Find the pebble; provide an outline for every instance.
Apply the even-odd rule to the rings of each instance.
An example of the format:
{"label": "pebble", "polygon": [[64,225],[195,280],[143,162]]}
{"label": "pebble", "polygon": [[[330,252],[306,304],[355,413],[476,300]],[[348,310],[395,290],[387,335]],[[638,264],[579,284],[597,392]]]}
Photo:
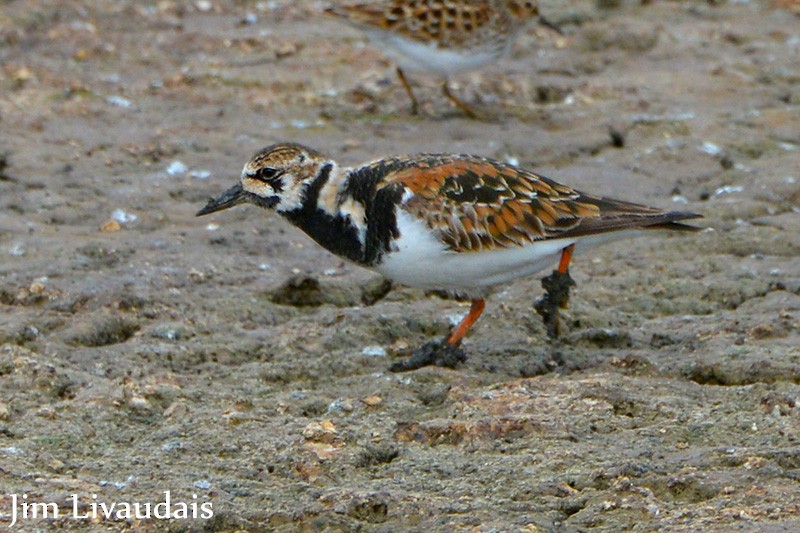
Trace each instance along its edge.
{"label": "pebble", "polygon": [[24,83],[32,79],[34,76],[32,71],[26,67],[20,67],[13,72],[13,80],[19,83]]}
{"label": "pebble", "polygon": [[369,346],[362,349],[362,355],[369,357],[387,357],[387,351],[383,347],[379,346]]}
{"label": "pebble", "polygon": [[210,177],[211,173],[210,171],[206,170],[192,170],[189,175],[193,178],[195,179],[204,180]]}
{"label": "pebble", "polygon": [[717,197],[727,194],[739,193],[744,191],[744,186],[734,186],[728,185],[721,187],[717,188],[714,193],[714,196]]}
{"label": "pebble", "polygon": [[181,450],[185,449],[185,448],[182,442],[178,440],[173,440],[162,445],[161,450],[165,452],[171,452],[175,450]]}
{"label": "pebble", "polygon": [[138,396],[132,396],[128,401],[128,406],[132,409],[142,411],[148,411],[152,408],[150,402],[146,399],[142,397]]}
{"label": "pebble", "polygon": [[40,281],[34,281],[29,287],[28,291],[32,294],[37,294],[35,295],[41,294],[44,292],[46,287],[44,283]]}
{"label": "pebble", "polygon": [[168,418],[183,418],[188,414],[189,410],[187,405],[182,402],[178,401],[171,404],[164,412],[164,416]]}
{"label": "pebble", "polygon": [[721,154],[723,150],[721,147],[713,143],[706,141],[701,146],[700,150],[710,155],[715,156]]}
{"label": "pebble", "polygon": [[108,104],[113,106],[125,108],[129,108],[133,105],[131,101],[123,97],[119,96],[109,96],[106,100]]}
{"label": "pebble", "polygon": [[126,224],[131,223],[137,220],[137,215],[129,213],[122,209],[115,209],[111,215],[111,219],[121,224]]}
{"label": "pebble", "polygon": [[100,227],[100,231],[106,233],[117,232],[121,230],[121,224],[117,220],[111,219],[103,223]]}
{"label": "pebble", "polygon": [[207,490],[211,488],[211,484],[209,481],[205,480],[199,480],[194,482],[193,486],[196,488],[203,490]]}
{"label": "pebble", "polygon": [[374,407],[380,405],[383,401],[382,397],[375,395],[371,395],[360,400],[365,404],[370,407]]}
{"label": "pebble", "polygon": [[178,160],[174,160],[166,169],[167,174],[171,176],[185,173],[188,171],[188,167],[182,162]]}
{"label": "pebble", "polygon": [[320,421],[314,421],[308,424],[303,430],[302,434],[305,439],[309,441],[322,442],[332,442],[336,433],[336,426],[329,420],[324,420]]}

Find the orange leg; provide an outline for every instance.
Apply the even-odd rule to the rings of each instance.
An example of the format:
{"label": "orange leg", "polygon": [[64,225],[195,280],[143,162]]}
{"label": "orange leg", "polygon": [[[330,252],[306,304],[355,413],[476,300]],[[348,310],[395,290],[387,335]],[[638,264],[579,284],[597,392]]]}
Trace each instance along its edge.
{"label": "orange leg", "polygon": [[446,340],[446,343],[451,346],[458,347],[463,339],[482,313],[485,307],[485,300],[481,298],[482,299],[473,299],[471,303],[471,307],[469,312],[460,323],[449,335]]}
{"label": "orange leg", "polygon": [[412,115],[417,115],[419,106],[418,107],[418,102],[413,92],[412,88],[405,75],[401,68],[397,66],[396,72],[412,102],[412,107],[411,111]]}
{"label": "orange leg", "polygon": [[576,245],[572,244],[563,249],[559,265],[557,270],[559,274],[563,274],[567,273],[569,265],[571,261],[573,254],[575,246]]}

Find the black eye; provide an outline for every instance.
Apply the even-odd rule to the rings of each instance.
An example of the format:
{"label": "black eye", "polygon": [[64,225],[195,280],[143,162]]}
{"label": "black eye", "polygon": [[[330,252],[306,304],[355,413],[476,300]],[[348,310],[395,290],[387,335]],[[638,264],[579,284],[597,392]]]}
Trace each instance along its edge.
{"label": "black eye", "polygon": [[269,167],[262,167],[257,170],[248,174],[248,176],[254,179],[265,182],[269,182],[274,180],[283,174],[277,169]]}

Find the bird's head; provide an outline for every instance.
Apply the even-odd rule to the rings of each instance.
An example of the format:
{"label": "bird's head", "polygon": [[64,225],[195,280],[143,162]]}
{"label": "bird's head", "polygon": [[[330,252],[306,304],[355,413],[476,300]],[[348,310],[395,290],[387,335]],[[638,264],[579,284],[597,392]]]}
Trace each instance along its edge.
{"label": "bird's head", "polygon": [[250,203],[281,212],[291,211],[302,206],[304,191],[317,175],[320,169],[326,162],[326,158],[314,150],[298,144],[290,143],[283,143],[270,146],[256,153],[244,167],[238,183],[218,196],[210,199],[206,206],[198,212],[197,217],[229,208],[242,203]]}
{"label": "bird's head", "polygon": [[538,2],[534,0],[508,0],[506,3],[509,12],[516,18],[525,21],[532,19],[539,16]]}

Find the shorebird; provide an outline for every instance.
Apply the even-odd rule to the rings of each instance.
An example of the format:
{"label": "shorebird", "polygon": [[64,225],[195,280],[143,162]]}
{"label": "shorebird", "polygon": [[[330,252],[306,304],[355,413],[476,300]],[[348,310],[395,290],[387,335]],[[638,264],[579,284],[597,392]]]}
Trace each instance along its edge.
{"label": "shorebird", "polygon": [[700,229],[680,222],[701,216],[694,213],[664,210],[609,198],[587,194],[525,169],[475,155],[425,154],[384,158],[355,167],[344,167],[323,154],[299,144],[285,143],[269,146],[258,152],[244,167],[238,183],[210,201],[196,215],[207,215],[245,202],[276,211],[333,254],[375,271],[398,284],[445,292],[471,300],[470,312],[443,340],[426,343],[408,362],[395,365],[394,370],[405,370],[429,364],[451,365],[465,357],[460,343],[485,308],[485,299],[492,289],[558,264],[554,275],[562,293],[572,283],[567,271],[574,251],[581,251],[595,245],[657,230],[693,231]]}
{"label": "shorebird", "polygon": [[461,71],[477,69],[497,60],[509,50],[519,32],[532,20],[538,20],[550,27],[554,27],[540,16],[537,2],[516,0],[384,0],[376,2],[329,6],[324,12],[338,17],[364,31],[369,39],[396,64],[398,76],[412,101],[412,114],[417,114],[419,106],[405,72],[417,71],[435,73],[443,78],[442,89],[446,97],[471,118],[476,118],[470,107],[455,96],[449,88],[448,77]]}

